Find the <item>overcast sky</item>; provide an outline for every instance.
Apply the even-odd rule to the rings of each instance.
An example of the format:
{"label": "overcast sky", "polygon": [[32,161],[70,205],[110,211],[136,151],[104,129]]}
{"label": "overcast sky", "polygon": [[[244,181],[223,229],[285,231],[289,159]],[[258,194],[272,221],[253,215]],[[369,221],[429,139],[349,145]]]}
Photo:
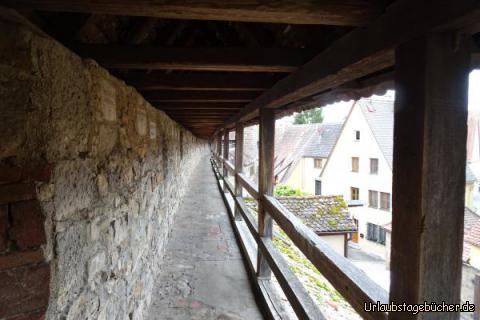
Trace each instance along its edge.
{"label": "overcast sky", "polygon": [[472,111],[480,111],[480,70],[475,70],[470,74],[469,97],[469,110]]}
{"label": "overcast sky", "polygon": [[[341,122],[345,119],[352,104],[352,102],[341,102],[333,104],[324,107],[324,122]],[[471,73],[470,77],[469,96],[469,110],[475,112],[480,112],[480,70],[476,70]],[[393,94],[393,91],[390,91],[386,94]]]}

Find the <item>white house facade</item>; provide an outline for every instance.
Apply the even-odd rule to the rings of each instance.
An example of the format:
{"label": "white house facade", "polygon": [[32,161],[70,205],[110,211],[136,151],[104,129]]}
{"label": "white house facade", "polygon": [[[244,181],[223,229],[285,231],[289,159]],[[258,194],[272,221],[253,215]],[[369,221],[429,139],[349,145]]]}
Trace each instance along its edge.
{"label": "white house facade", "polygon": [[353,242],[358,242],[362,249],[385,257],[386,234],[384,226],[391,222],[392,217],[391,213],[392,203],[391,199],[392,177],[393,116],[393,99],[381,99],[383,100],[361,99],[354,104],[347,118],[339,138],[323,168],[318,179],[322,195],[342,195],[351,206],[349,210],[358,223],[358,235],[353,238]]}

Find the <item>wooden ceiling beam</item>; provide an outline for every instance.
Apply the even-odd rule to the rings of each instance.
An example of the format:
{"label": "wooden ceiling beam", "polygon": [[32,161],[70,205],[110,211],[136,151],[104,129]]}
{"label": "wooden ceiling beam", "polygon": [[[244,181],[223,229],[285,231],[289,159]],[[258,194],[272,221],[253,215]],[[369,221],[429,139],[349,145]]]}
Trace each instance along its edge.
{"label": "wooden ceiling beam", "polygon": [[217,91],[264,91],[272,87],[281,77],[280,75],[258,74],[243,73],[225,74],[199,73],[183,74],[154,74],[150,73],[145,75],[134,78],[126,79],[127,83],[142,91],[155,90],[194,90]]}
{"label": "wooden ceiling beam", "polygon": [[188,114],[197,115],[202,114],[200,115],[219,114],[223,115],[228,114],[233,114],[237,111],[235,109],[233,110],[208,110],[210,109],[204,110],[199,109],[195,110],[190,110],[180,109],[174,110],[176,109],[168,109],[163,111],[173,114]]}
{"label": "wooden ceiling beam", "polygon": [[143,96],[149,101],[158,103],[163,102],[228,102],[250,102],[258,96],[258,92],[228,91],[219,92],[211,91],[148,91],[143,93]]}
{"label": "wooden ceiling beam", "polygon": [[202,102],[169,102],[167,103],[158,103],[154,104],[155,107],[162,110],[193,110],[191,111],[200,110],[231,110],[233,111],[241,109],[246,103],[242,103],[234,102],[236,103],[214,102],[210,102],[206,103]]}
{"label": "wooden ceiling beam", "polygon": [[393,66],[394,62],[394,48],[407,40],[430,31],[448,28],[462,29],[474,23],[480,19],[480,2],[472,0],[462,0],[454,1],[444,0],[432,2],[428,1],[398,0],[387,9],[386,13],[365,27],[356,29],[337,41],[298,70],[275,84],[272,88],[246,106],[240,113],[227,122],[231,123],[250,120],[254,117],[260,107],[277,108],[302,99],[342,85],[346,83]]}
{"label": "wooden ceiling beam", "polygon": [[333,1],[329,0],[299,0],[295,1],[281,0],[272,2],[260,1],[232,1],[226,0],[222,1],[216,0],[194,1],[186,0],[164,1],[138,0],[134,1],[128,0],[98,0],[94,1],[76,0],[4,0],[2,4],[19,9],[30,9],[48,11],[80,12],[129,16],[143,16],[174,19],[212,20],[229,21],[260,22],[296,24],[318,24],[356,26],[365,24],[371,19],[381,13],[382,9],[378,1],[352,0]]}
{"label": "wooden ceiling beam", "polygon": [[471,65],[472,69],[480,69],[480,49],[477,45],[473,45],[472,52],[471,61]]}
{"label": "wooden ceiling beam", "polygon": [[183,123],[183,122],[188,123],[195,123],[199,122],[200,123],[203,121],[213,121],[219,123],[223,123],[223,120],[228,117],[224,116],[200,116],[180,115],[168,115],[175,119]]}
{"label": "wooden ceiling beam", "polygon": [[92,58],[104,67],[118,69],[137,69],[172,70],[220,71],[251,72],[292,72],[302,65],[314,56],[314,51],[302,49],[268,48],[187,48],[135,46],[105,45],[90,45],[84,44],[71,48],[82,56],[88,58]]}
{"label": "wooden ceiling beam", "polygon": [[222,124],[225,117],[220,118],[218,117],[203,118],[197,117],[178,116],[174,115],[172,118],[180,122],[185,123],[202,124],[206,122],[213,122],[217,124]]}

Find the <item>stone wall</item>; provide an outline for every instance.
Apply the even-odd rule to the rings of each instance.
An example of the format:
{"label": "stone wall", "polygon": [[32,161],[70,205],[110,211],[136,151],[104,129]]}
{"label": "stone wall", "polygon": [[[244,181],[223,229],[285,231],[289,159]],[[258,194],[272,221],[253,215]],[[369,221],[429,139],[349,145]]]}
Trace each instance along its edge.
{"label": "stone wall", "polygon": [[[2,268],[21,253],[42,249],[43,257],[33,263],[50,265],[49,283],[29,293],[34,296],[49,289],[48,306],[40,304],[16,311],[26,319],[30,311],[36,316],[46,312],[46,319],[142,319],[149,304],[154,277],[161,272],[159,268],[172,219],[187,188],[187,178],[201,157],[207,154],[207,144],[182,128],[162,112],[149,105],[135,90],[112,76],[93,61],[83,60],[23,20],[12,11],[0,9],[0,162],[0,183],[2,171],[7,176],[14,172],[28,172],[27,168],[49,168],[49,179],[27,179],[35,192],[35,196],[20,201],[20,206],[28,205],[28,201],[34,201],[34,206],[38,205],[37,218],[27,226],[38,229],[39,223],[44,229],[44,242],[22,248],[21,241],[9,232],[16,209],[11,199],[0,200],[0,245],[5,242],[5,249],[0,251],[0,282],[6,271],[17,280],[21,270],[18,264],[8,269]],[[11,317],[16,313],[8,310],[9,300],[0,305],[0,319]],[[8,286],[0,288],[0,298],[5,297],[13,301],[18,294],[7,294]],[[12,290],[25,284],[18,280]],[[5,187],[13,184],[7,177]],[[28,219],[30,215],[25,214],[18,219]],[[7,216],[4,229],[1,221]]]}

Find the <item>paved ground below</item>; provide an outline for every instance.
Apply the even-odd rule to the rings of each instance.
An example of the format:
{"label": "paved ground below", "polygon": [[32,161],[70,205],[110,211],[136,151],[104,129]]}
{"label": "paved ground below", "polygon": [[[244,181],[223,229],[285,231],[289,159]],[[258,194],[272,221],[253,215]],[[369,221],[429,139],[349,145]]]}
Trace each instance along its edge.
{"label": "paved ground below", "polygon": [[163,265],[161,275],[156,281],[151,307],[148,320],[204,320],[235,320],[246,319],[250,320],[263,319],[256,304],[226,210],[217,186],[208,158],[204,158],[198,165],[189,182],[189,191],[182,204],[176,216]]}
{"label": "paved ground below", "polygon": [[381,257],[377,255],[369,253],[361,249],[358,245],[354,245],[350,243],[348,249],[348,259],[354,263],[358,267],[366,273],[369,277],[383,288],[388,292],[390,284],[390,271],[386,268],[386,264],[385,260]]}

